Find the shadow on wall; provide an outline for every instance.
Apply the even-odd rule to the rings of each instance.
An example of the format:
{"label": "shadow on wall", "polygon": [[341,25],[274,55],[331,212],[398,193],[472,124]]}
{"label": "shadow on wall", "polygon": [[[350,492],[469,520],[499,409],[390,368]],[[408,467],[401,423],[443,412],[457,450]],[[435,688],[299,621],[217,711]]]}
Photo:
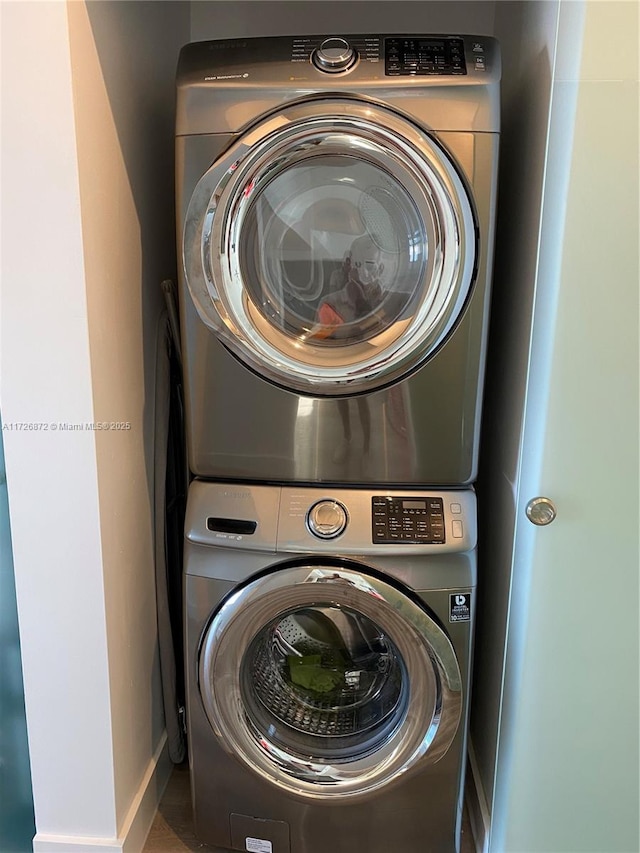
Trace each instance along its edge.
{"label": "shadow on wall", "polygon": [[16,599],[2,432],[0,419],[0,722],[0,850],[4,853],[26,853],[31,850],[35,827],[26,722]]}
{"label": "shadow on wall", "polygon": [[[167,350],[166,320],[161,282],[176,275],[174,184],[174,135],[175,71],[180,47],[189,39],[189,3],[179,2],[115,2],[70,3],[69,10],[81,191],[94,402],[98,421],[128,419],[132,429],[121,436],[96,432],[106,600],[117,707],[113,717],[114,741],[122,774],[116,782],[120,820],[139,777],[137,765],[143,766],[158,747],[164,732],[154,591],[154,547],[164,548],[162,529],[157,537],[154,522],[163,520],[162,506],[155,508],[164,479],[166,445],[158,435],[167,415],[168,369],[159,357]],[[128,680],[135,709],[130,718],[117,679]]]}
{"label": "shadow on wall", "polygon": [[[136,208],[140,232],[142,265],[140,283],[141,312],[145,362],[144,377],[144,441],[150,500],[153,501],[153,453],[155,378],[155,346],[158,318],[163,305],[160,284],[163,279],[176,277],[174,181],[174,104],[175,68],[177,64],[176,34],[170,26],[159,27],[157,22],[174,20],[171,8],[178,9],[185,4],[170,2],[125,3],[120,15],[115,13],[111,2],[91,2],[86,5],[123,159]],[[141,39],[139,34],[149,32],[149,38]],[[173,54],[175,61],[167,61]]]}
{"label": "shadow on wall", "polygon": [[[501,41],[503,61],[501,150],[493,291],[486,376],[479,475],[477,486],[479,514],[479,557],[482,580],[479,584],[470,737],[482,783],[490,809],[494,790],[504,652],[511,585],[511,566],[516,520],[516,488],[519,471],[531,327],[533,311],[547,132],[551,89],[551,58],[539,32],[533,32],[531,3],[497,3],[495,36]],[[555,2],[545,5],[549,25],[555,21]]]}

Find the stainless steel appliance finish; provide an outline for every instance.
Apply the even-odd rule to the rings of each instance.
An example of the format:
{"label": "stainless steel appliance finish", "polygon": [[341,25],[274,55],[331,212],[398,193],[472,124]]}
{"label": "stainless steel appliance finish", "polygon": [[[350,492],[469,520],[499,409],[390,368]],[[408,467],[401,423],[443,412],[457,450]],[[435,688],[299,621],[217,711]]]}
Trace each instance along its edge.
{"label": "stainless steel appliance finish", "polygon": [[472,483],[476,474],[491,266],[499,126],[500,57],[497,45],[491,37],[340,36],[329,37],[249,39],[188,45],[182,52],[178,72],[177,129],[177,210],[181,276],[181,306],[189,458],[192,471],[199,477],[256,481],[460,485]]}
{"label": "stainless steel appliance finish", "polygon": [[[272,853],[347,853],[365,849],[371,853],[452,853],[458,849],[461,814],[475,582],[475,498],[472,491],[368,490],[250,486],[197,481],[192,484],[187,511],[185,559],[186,657],[188,734],[196,832],[204,842],[233,850],[268,850]],[[309,523],[317,506],[340,507],[340,522],[331,542]]]}

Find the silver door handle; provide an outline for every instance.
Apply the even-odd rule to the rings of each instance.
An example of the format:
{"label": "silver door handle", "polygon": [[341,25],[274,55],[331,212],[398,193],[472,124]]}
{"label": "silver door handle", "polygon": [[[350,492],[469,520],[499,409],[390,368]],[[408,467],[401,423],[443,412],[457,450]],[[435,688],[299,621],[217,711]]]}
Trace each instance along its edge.
{"label": "silver door handle", "polygon": [[528,519],[534,524],[538,526],[544,526],[549,524],[556,518],[557,512],[555,505],[548,497],[535,497],[528,502],[526,508],[526,514]]}

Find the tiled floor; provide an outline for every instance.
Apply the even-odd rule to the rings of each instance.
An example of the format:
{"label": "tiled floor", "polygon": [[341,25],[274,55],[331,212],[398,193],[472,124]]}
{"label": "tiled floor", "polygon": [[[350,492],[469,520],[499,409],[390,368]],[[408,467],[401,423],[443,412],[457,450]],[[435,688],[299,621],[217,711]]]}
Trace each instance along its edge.
{"label": "tiled floor", "polygon": [[[203,853],[229,853],[221,848],[213,848],[198,841],[194,835],[191,811],[189,775],[187,766],[180,766],[175,768],[161,802],[160,806],[142,853],[183,853],[183,851],[203,851]],[[461,853],[475,853],[475,848],[468,819],[465,811],[462,830]],[[364,851],[354,851],[354,853],[364,853]]]}

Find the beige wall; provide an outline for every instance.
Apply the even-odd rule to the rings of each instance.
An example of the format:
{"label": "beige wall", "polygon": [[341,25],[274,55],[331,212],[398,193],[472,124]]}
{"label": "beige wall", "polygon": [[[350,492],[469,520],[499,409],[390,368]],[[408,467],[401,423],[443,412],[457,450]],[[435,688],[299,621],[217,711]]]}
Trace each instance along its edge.
{"label": "beige wall", "polygon": [[408,0],[349,0],[340,3],[335,0],[244,0],[237,2],[226,0],[211,0],[211,2],[193,2],[192,7],[191,37],[194,41],[205,39],[272,35],[375,32],[450,32],[454,30],[463,33],[492,34],[495,3],[491,0],[462,0],[456,3],[449,0],[427,0],[423,2]]}
{"label": "beige wall", "polygon": [[155,366],[157,330],[162,303],[160,282],[175,273],[171,214],[173,186],[173,83],[177,50],[187,36],[186,17],[175,3],[74,3],[68,5],[72,71],[94,411],[96,421],[130,424],[130,429],[97,432],[96,445],[107,632],[118,826],[122,825],[164,730],[156,631],[153,527]]}
{"label": "beige wall", "polygon": [[163,750],[164,732],[157,653],[152,525],[156,332],[161,304],[159,281],[175,275],[173,212],[173,133],[174,75],[179,47],[189,40],[189,4],[167,2],[3,3],[3,314],[2,405],[5,422],[72,423],[129,422],[130,430],[14,432],[5,445],[37,833],[35,851],[135,853],[142,845],[168,765]]}

